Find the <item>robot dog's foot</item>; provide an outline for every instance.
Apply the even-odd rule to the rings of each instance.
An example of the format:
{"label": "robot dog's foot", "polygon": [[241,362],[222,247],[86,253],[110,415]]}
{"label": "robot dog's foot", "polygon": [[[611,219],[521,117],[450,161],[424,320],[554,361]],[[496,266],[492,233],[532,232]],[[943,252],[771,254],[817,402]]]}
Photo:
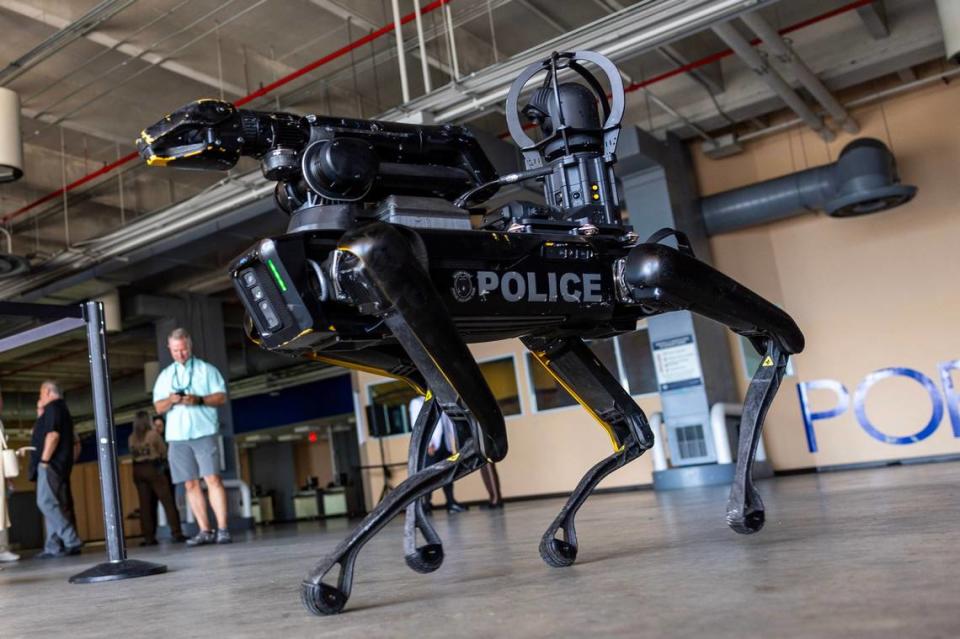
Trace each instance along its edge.
{"label": "robot dog's foot", "polygon": [[[348,601],[351,591],[355,559],[361,546],[366,540],[363,536],[364,530],[362,524],[348,539],[341,543],[335,551],[306,579],[301,584],[301,602],[314,615],[330,615],[339,613]],[[336,586],[323,583],[322,578],[326,576],[339,564],[339,573]],[[369,514],[364,523],[372,519]],[[371,514],[376,513],[376,508]]]}
{"label": "robot dog's foot", "polygon": [[[409,504],[449,482],[473,472],[484,463],[483,457],[478,453],[475,441],[469,439],[461,449],[460,453],[420,471],[406,479],[379,504],[329,556],[310,573],[301,585],[301,601],[312,614],[325,615],[340,613],[350,596],[352,586],[355,560],[361,548],[395,516],[403,511]],[[324,582],[324,578],[339,565],[336,587]],[[426,560],[435,560],[432,551],[424,550]]]}
{"label": "robot dog's foot", "polygon": [[539,553],[544,562],[553,567],[567,567],[573,564],[576,560],[578,549],[577,545],[567,542],[556,537],[556,531],[548,530],[541,540],[539,547]]}
{"label": "robot dog's foot", "polygon": [[426,574],[437,570],[442,564],[444,557],[442,544],[427,544],[417,548],[415,552],[405,556],[405,562],[414,571],[422,574]]}
{"label": "robot dog's foot", "polygon": [[305,581],[301,585],[301,601],[308,611],[315,615],[330,615],[340,613],[348,600],[349,595],[334,587],[322,583],[316,584]]}
{"label": "robot dog's foot", "polygon": [[[540,556],[551,567],[568,567],[576,561],[578,549],[575,521],[576,514],[598,483],[609,474],[640,456],[644,450],[638,444],[632,437],[620,450],[593,466],[583,477],[556,518],[544,534],[539,545]],[[563,530],[563,539],[559,538],[558,533]]]}
{"label": "robot dog's foot", "polygon": [[740,503],[733,498],[728,502],[726,520],[730,528],[740,534],[751,534],[759,531],[763,528],[765,521],[765,512],[763,503],[755,490],[753,497],[744,503]]}
{"label": "robot dog's foot", "polygon": [[[444,558],[443,546],[440,539],[426,515],[422,498],[407,507],[404,536],[405,556],[405,562],[414,571],[423,574],[430,573],[437,570],[442,565]],[[416,545],[416,535],[418,529],[428,543],[420,546]]]}

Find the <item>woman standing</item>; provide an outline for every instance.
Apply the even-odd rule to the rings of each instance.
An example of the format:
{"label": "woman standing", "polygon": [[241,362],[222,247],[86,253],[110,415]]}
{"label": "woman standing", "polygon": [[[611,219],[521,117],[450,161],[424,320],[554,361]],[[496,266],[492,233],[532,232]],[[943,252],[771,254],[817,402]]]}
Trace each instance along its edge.
{"label": "woman standing", "polygon": [[128,441],[130,452],[133,458],[133,475],[138,491],[143,539],[141,546],[156,545],[156,506],[158,499],[163,505],[174,541],[181,541],[185,539],[181,531],[179,514],[176,508],[165,473],[166,446],[161,435],[151,429],[151,420],[147,411],[140,411],[136,414],[133,424],[133,430]]}

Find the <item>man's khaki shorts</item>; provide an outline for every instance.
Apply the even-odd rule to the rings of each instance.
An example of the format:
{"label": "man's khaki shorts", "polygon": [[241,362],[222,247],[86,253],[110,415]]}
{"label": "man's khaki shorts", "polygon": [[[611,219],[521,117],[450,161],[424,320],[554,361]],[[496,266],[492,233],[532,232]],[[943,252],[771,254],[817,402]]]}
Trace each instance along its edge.
{"label": "man's khaki shorts", "polygon": [[174,441],[169,442],[168,457],[173,483],[179,483],[199,479],[205,476],[220,474],[220,462],[219,439],[217,435],[211,435],[192,440]]}

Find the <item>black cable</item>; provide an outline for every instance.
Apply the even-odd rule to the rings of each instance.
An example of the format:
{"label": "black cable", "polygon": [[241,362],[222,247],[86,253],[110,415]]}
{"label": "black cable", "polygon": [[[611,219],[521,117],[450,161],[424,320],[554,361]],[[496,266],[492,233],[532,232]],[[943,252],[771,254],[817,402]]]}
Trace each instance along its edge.
{"label": "black cable", "polygon": [[527,180],[548,175],[553,172],[552,167],[540,167],[542,168],[507,174],[496,179],[479,185],[469,190],[454,201],[453,206],[462,207],[476,194],[486,189]]}

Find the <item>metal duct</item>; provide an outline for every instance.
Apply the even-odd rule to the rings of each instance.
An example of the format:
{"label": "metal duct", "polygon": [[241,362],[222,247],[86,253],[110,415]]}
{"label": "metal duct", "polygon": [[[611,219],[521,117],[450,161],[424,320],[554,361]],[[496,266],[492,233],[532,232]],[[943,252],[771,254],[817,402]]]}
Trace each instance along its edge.
{"label": "metal duct", "polygon": [[960,3],[956,0],[936,0],[936,4],[944,36],[944,41],[946,52],[946,57],[955,62],[960,62]]}
{"label": "metal duct", "polygon": [[894,156],[882,141],[870,138],[861,138],[846,145],[836,162],[714,195],[701,199],[701,210],[708,235],[713,235],[779,220],[809,211],[822,210],[832,217],[849,217],[884,211],[910,201],[916,193],[918,187],[900,184]]}

